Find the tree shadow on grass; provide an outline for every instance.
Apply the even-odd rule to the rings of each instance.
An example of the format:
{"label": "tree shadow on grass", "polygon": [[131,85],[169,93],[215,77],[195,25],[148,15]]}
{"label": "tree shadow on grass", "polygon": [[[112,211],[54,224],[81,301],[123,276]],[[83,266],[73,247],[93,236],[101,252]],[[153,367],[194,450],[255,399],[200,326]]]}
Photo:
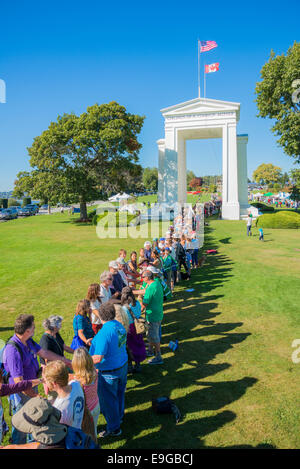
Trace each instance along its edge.
{"label": "tree shadow on grass", "polygon": [[14,331],[14,327],[0,327],[0,333],[3,332],[10,331]]}
{"label": "tree shadow on grass", "polygon": [[[179,284],[173,299],[164,305],[165,314],[162,325],[162,354],[165,364],[157,366],[142,364],[142,374],[129,375],[126,397],[125,419],[122,428],[124,433],[120,437],[122,449],[195,448],[206,448],[204,437],[235,421],[237,414],[226,407],[243,397],[248,389],[256,384],[257,378],[246,376],[231,380],[224,377],[233,364],[226,362],[220,363],[220,356],[247,339],[250,334],[246,332],[236,332],[236,329],[244,326],[242,322],[221,322],[222,314],[219,310],[218,300],[224,295],[210,293],[217,287],[221,287],[232,275],[232,263],[229,257],[218,253],[213,256],[209,256],[203,268],[192,271],[192,279],[188,282]],[[153,412],[151,404],[153,398],[167,396],[174,400],[182,415],[182,420],[176,426],[174,415],[158,415]],[[218,247],[216,240],[212,238],[210,228],[206,226],[206,233],[204,250]],[[178,338],[179,346],[175,353],[168,348],[169,340]],[[195,290],[192,295],[184,290],[191,285]],[[211,363],[217,358],[219,363]]]}

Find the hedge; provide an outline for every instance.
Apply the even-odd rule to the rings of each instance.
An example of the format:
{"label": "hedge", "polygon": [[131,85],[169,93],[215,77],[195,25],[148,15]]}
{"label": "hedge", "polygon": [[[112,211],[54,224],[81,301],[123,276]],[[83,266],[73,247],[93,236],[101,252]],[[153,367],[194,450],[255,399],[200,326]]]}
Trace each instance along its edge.
{"label": "hedge", "polygon": [[279,211],[281,212],[277,212],[270,214],[264,214],[258,217],[256,221],[256,225],[259,229],[259,227],[265,228],[286,229],[300,229],[300,214],[295,212],[283,211]]}
{"label": "hedge", "polygon": [[[92,219],[92,223],[95,227],[97,224],[102,218],[107,216],[108,212],[106,212],[99,214],[95,214]],[[136,219],[136,215],[131,214],[127,214],[127,226],[132,222],[135,217]],[[116,212],[116,227],[119,227],[119,212]],[[111,216],[113,221],[114,214],[112,212]],[[107,227],[107,225],[104,226]],[[123,223],[123,220],[122,221]]]}
{"label": "hedge", "polygon": [[253,202],[255,203],[251,203],[251,205],[257,208],[262,212],[274,212],[274,207],[266,205],[266,204],[258,202]]}

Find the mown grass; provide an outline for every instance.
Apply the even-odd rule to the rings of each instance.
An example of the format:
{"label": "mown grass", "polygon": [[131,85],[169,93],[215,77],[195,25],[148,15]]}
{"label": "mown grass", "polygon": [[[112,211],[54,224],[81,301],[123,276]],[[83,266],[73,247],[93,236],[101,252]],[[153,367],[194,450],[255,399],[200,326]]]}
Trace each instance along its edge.
{"label": "mown grass", "polygon": [[[277,230],[265,229],[265,243],[259,242],[256,227],[252,237],[246,237],[246,223],[211,219],[205,233],[205,249],[217,247],[217,254],[208,256],[203,268],[194,271],[190,281],[179,284],[172,300],[165,304],[162,346],[164,366],[151,367],[144,363],[142,374],[129,377],[126,395],[126,411],[122,435],[116,439],[103,442],[102,448],[192,448],[235,447],[300,448],[300,416],[298,396],[300,365],[292,362],[292,341],[300,336],[299,315],[300,253],[299,230]],[[67,344],[73,339],[72,319],[77,301],[85,296],[89,284],[99,280],[99,275],[118,254],[119,248],[140,250],[145,239],[98,239],[93,225],[71,223],[75,220],[66,213],[7,222],[0,225],[1,260],[0,265],[0,337],[5,340],[12,334],[15,317],[21,313],[33,313],[36,319],[36,341],[42,336],[42,321],[48,315],[58,313],[64,316],[62,334]],[[174,399],[182,414],[182,421],[176,426],[172,415],[156,415],[151,408],[152,397],[167,395]],[[174,353],[168,348],[169,341],[177,338],[179,342],[178,352]],[[185,290],[189,287],[196,289],[191,294]],[[101,415],[99,422],[100,428],[105,422]]]}

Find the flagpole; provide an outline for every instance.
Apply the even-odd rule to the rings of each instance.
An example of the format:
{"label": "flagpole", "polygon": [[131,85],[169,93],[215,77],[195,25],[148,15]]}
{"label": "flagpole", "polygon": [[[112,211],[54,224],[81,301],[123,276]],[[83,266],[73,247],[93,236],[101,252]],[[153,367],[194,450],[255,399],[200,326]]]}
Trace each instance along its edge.
{"label": "flagpole", "polygon": [[198,95],[199,99],[201,97],[200,84],[200,41],[198,38]]}
{"label": "flagpole", "polygon": [[205,63],[204,65],[204,98],[206,98],[206,78],[205,67]]}

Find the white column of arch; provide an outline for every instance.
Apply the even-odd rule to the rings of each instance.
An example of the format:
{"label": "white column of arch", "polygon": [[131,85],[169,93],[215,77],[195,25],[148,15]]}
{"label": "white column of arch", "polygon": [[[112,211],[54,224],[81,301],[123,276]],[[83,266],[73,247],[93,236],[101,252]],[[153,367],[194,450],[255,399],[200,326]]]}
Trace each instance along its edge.
{"label": "white column of arch", "polygon": [[248,200],[248,185],[247,162],[247,150],[248,136],[247,134],[237,135],[237,143],[238,165],[238,195],[240,207],[240,211],[241,215],[247,215],[249,205]]}
{"label": "white column of arch", "polygon": [[165,139],[161,139],[157,141],[158,149],[158,203],[162,203],[165,199],[165,190],[164,186],[165,176],[164,164],[165,156]]}
{"label": "white column of arch", "polygon": [[178,172],[178,202],[183,205],[187,199],[187,195],[186,172],[186,141],[178,132],[177,137],[177,150]]}
{"label": "white column of arch", "polygon": [[240,209],[238,197],[238,173],[237,148],[236,123],[228,123],[225,127],[223,137],[223,152],[226,151],[223,155],[223,169],[224,175],[223,179],[225,183],[224,192],[224,200],[222,200],[222,217],[225,219],[238,220],[240,217]]}

